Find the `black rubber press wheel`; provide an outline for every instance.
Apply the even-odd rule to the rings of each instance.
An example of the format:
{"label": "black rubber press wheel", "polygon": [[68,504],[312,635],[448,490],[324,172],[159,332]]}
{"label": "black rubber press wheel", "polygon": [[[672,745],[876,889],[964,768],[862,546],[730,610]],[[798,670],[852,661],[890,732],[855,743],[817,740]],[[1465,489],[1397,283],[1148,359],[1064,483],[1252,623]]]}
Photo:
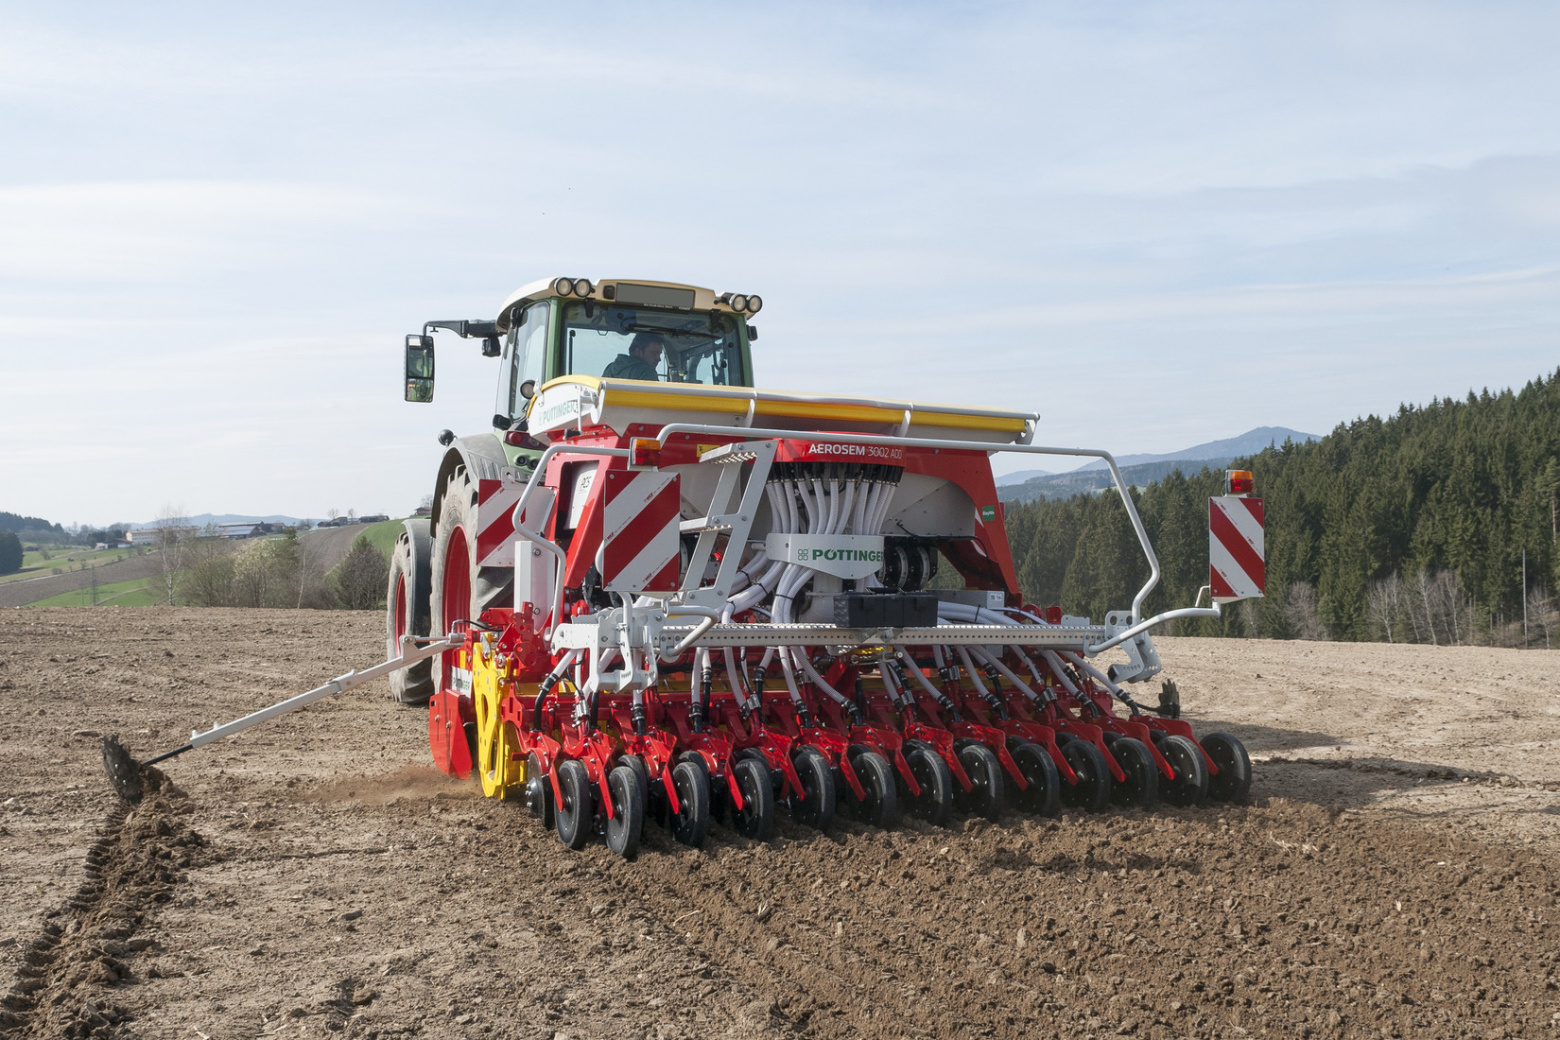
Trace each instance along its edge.
{"label": "black rubber press wheel", "polygon": [[866,797],[858,801],[847,787],[847,797],[856,818],[869,825],[884,829],[892,827],[897,811],[897,794],[893,768],[880,752],[865,748],[853,748],[850,758]]}
{"label": "black rubber press wheel", "polygon": [[590,780],[585,765],[577,760],[568,760],[558,764],[558,785],[562,798],[555,808],[555,823],[557,835],[562,843],[574,850],[583,849],[591,832],[594,811]]}
{"label": "black rubber press wheel", "polygon": [[1192,807],[1202,804],[1208,792],[1209,776],[1200,748],[1187,737],[1171,734],[1159,742],[1159,750],[1175,772],[1175,779],[1161,786],[1161,793],[1165,801],[1177,806]]}
{"label": "black rubber press wheel", "polygon": [[793,797],[791,804],[792,817],[798,822],[825,831],[833,822],[836,804],[836,795],[832,769],[822,752],[811,746],[804,746],[793,757],[793,765],[803,787],[803,794],[799,798]]}
{"label": "black rubber press wheel", "polygon": [[672,836],[679,842],[693,848],[701,847],[707,835],[710,821],[710,785],[709,776],[702,763],[685,760],[675,764],[671,772],[680,808],[672,820]]}
{"label": "black rubber press wheel", "polygon": [[965,792],[960,784],[954,784],[955,805],[967,816],[979,816],[995,821],[1000,815],[1004,798],[1004,779],[1000,762],[994,752],[984,744],[970,743],[960,748],[958,752],[961,765],[972,784],[972,789]]}
{"label": "black rubber press wheel", "polygon": [[638,776],[629,765],[623,764],[613,768],[608,777],[608,790],[612,798],[613,816],[606,821],[606,842],[611,851],[627,860],[635,859],[639,849],[645,814],[645,802]]}
{"label": "black rubber press wheel", "polygon": [[1075,738],[1067,741],[1062,747],[1062,753],[1076,776],[1076,784],[1062,784],[1061,801],[1069,808],[1087,812],[1103,812],[1110,803],[1112,778],[1102,752],[1091,742]]}
{"label": "black rubber press wheel", "polygon": [[1118,805],[1152,809],[1158,800],[1158,784],[1160,777],[1157,764],[1148,748],[1138,739],[1127,737],[1120,737],[1110,744],[1112,754],[1125,774],[1125,781],[1113,783],[1111,791],[1113,801]]}
{"label": "black rubber press wheel", "polygon": [[525,767],[525,803],[530,813],[541,820],[544,827],[553,828],[555,819],[555,808],[551,780],[547,773],[541,770],[538,756],[533,753],[528,756]]}
{"label": "black rubber press wheel", "polygon": [[1216,801],[1243,804],[1248,799],[1252,778],[1252,768],[1249,756],[1243,743],[1231,734],[1219,732],[1206,735],[1201,740],[1202,747],[1218,767],[1219,773],[1209,776],[1208,797]]}
{"label": "black rubber press wheel", "polygon": [[1059,815],[1062,784],[1059,773],[1046,748],[1032,742],[1019,742],[1011,748],[1010,753],[1029,786],[1021,792],[1015,784],[1009,786],[1009,797],[1015,809],[1023,813],[1051,817]]}
{"label": "black rubber press wheel", "polygon": [[772,836],[775,820],[775,807],[773,787],[769,768],[762,758],[750,756],[739,759],[731,766],[745,806],[739,810],[733,805],[731,815],[733,829],[743,836],[753,840],[766,841]]}
{"label": "black rubber press wheel", "polygon": [[905,803],[911,816],[938,827],[946,827],[952,814],[954,781],[948,765],[932,747],[918,743],[905,745],[904,755],[911,771],[921,789],[920,796],[912,796],[905,792]]}

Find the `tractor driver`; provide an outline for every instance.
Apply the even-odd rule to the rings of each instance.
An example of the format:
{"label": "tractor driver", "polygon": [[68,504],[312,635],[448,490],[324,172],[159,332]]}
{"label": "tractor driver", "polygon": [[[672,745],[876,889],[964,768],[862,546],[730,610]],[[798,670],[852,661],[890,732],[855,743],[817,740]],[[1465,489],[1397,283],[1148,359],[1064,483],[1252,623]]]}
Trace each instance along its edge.
{"label": "tractor driver", "polygon": [[657,367],[660,363],[665,349],[665,341],[661,333],[641,331],[635,334],[626,353],[618,355],[605,369],[601,375],[605,378],[620,378],[633,380],[658,381]]}

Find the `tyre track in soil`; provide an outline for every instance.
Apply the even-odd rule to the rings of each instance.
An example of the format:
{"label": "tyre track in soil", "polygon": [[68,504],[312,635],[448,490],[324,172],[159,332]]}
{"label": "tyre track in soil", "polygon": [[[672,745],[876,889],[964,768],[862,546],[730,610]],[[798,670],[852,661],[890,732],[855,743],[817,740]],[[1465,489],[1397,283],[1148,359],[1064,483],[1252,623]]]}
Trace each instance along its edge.
{"label": "tyre track in soil", "polygon": [[24,953],[11,991],[0,1000],[0,1037],[10,1040],[53,1038],[119,1038],[135,1036],[129,1025],[135,1016],[116,1000],[118,990],[137,981],[133,966],[136,956],[153,942],[138,936],[159,904],[166,903],[204,842],[178,818],[190,812],[184,798],[156,769],[147,770],[148,795],[138,807],[116,804],[108,813],[97,838],[85,855],[83,884],[61,906],[46,914],[41,931]]}

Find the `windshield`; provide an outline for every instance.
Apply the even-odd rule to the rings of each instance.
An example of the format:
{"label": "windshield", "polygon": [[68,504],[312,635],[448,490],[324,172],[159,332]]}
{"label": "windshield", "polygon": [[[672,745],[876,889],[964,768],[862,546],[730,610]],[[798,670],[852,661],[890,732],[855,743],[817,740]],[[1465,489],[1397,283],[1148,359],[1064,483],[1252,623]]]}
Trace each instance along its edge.
{"label": "windshield", "polygon": [[751,386],[745,371],[736,316],[719,312],[681,312],[603,305],[590,301],[572,301],[564,307],[563,373],[713,385]]}

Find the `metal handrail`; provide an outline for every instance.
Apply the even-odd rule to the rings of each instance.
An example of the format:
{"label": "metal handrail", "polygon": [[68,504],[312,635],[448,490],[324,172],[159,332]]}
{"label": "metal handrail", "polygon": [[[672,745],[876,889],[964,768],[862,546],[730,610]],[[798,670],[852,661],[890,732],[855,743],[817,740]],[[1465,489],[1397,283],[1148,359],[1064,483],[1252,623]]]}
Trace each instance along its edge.
{"label": "metal handrail", "polygon": [[515,532],[554,555],[557,560],[554,579],[553,601],[550,606],[553,627],[561,623],[564,568],[567,563],[567,554],[562,548],[540,533],[526,528],[522,522],[525,508],[550,459],[559,454],[572,454],[614,457],[628,457],[628,449],[608,448],[586,445],[572,445],[566,441],[548,446],[540,456],[528,482],[512,511],[512,525]]}

